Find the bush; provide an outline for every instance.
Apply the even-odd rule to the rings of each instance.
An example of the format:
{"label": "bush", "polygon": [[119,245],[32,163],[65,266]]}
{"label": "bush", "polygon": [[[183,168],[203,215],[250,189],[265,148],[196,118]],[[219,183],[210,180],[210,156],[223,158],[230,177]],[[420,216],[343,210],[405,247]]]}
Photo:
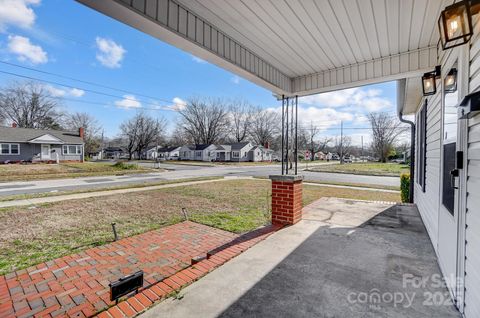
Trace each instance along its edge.
{"label": "bush", "polygon": [[405,173],[400,176],[401,182],[400,186],[401,194],[401,198],[402,202],[409,202],[410,186],[410,174],[406,173]]}
{"label": "bush", "polygon": [[124,162],[121,161],[116,163],[112,166],[116,169],[123,170],[133,170],[138,169],[138,166],[135,164],[128,164]]}

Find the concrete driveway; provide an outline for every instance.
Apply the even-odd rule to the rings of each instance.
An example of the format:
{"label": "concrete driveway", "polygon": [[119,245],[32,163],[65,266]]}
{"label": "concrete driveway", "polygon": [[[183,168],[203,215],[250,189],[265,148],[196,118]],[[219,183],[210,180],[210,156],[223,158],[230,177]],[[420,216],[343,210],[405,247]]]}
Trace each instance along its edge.
{"label": "concrete driveway", "polygon": [[412,206],[392,206],[387,204],[345,200],[330,198],[320,200],[305,209],[304,219],[295,225],[279,231],[185,289],[174,299],[168,299],[143,314],[142,318],[167,317],[418,317],[461,317],[449,300],[449,295],[444,285],[440,283],[440,273],[432,246],[416,208]]}

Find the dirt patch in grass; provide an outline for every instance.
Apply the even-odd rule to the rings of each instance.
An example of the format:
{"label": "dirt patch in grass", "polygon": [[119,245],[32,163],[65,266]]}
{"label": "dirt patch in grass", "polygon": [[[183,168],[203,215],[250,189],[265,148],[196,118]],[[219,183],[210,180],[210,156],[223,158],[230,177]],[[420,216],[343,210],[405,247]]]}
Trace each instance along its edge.
{"label": "dirt patch in grass", "polygon": [[345,173],[365,175],[388,176],[398,176],[409,171],[409,167],[408,165],[393,163],[349,163],[347,164],[339,164],[323,165],[312,167],[307,170],[311,171],[322,172]]}
{"label": "dirt patch in grass", "polygon": [[[20,207],[0,210],[0,275],[76,252],[97,245],[105,244],[113,239],[111,223],[116,221],[118,233],[122,238],[159,228],[182,220],[181,208],[186,207],[191,220],[226,230],[238,233],[246,232],[268,223],[270,218],[270,180],[230,180],[225,181],[134,193],[87,199],[66,201],[34,207]],[[370,200],[399,201],[399,194],[310,186],[304,186],[304,205],[323,197],[333,196],[337,197]]]}
{"label": "dirt patch in grass", "polygon": [[[0,182],[15,181],[27,181],[45,179],[70,178],[91,176],[114,175],[119,175],[139,173],[144,173],[151,170],[138,165],[126,164],[98,163],[84,162],[86,163],[71,163],[49,164],[10,164],[0,165]],[[160,170],[156,169],[157,173]]]}

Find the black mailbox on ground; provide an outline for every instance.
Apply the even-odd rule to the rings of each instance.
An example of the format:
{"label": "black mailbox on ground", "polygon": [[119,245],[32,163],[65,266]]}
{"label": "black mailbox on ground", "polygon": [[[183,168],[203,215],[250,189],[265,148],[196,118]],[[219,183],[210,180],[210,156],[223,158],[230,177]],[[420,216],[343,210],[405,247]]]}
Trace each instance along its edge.
{"label": "black mailbox on ground", "polygon": [[131,275],[121,278],[117,281],[113,282],[109,284],[110,288],[110,297],[111,301],[117,301],[119,298],[128,294],[131,292],[136,291],[143,286],[143,271],[139,271]]}

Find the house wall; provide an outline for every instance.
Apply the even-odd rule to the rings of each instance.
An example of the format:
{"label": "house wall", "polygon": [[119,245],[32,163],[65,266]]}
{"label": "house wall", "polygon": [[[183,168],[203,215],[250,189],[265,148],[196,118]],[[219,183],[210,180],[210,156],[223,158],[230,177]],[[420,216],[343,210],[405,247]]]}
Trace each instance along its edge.
{"label": "house wall", "polygon": [[[459,256],[458,265],[461,272],[464,266],[464,284],[459,286],[460,297],[463,291],[463,303],[460,298],[457,305],[467,318],[480,317],[480,201],[480,114],[467,120],[467,139],[465,152],[466,160],[466,193],[460,191],[459,228]],[[428,97],[427,116],[426,189],[425,193],[415,180],[415,200],[436,252],[438,253],[438,237],[443,234],[439,232],[439,214],[442,195],[440,191],[441,179],[442,115],[441,88],[437,88],[437,95]],[[476,92],[480,90],[480,20],[476,17],[474,35],[468,46],[463,46],[450,50],[445,51],[439,50],[439,63],[442,67],[442,72],[450,69],[444,65],[450,65],[457,56],[453,50],[464,50],[459,52],[459,60],[464,53],[469,62],[467,72],[468,89],[464,93]],[[424,104],[424,98],[418,108]],[[462,200],[467,202],[462,206]],[[416,156],[418,164],[418,151]],[[419,130],[417,128],[417,139]],[[416,171],[421,168],[417,166]],[[441,80],[437,83],[441,85]]]}
{"label": "house wall", "polygon": [[[41,149],[41,144],[36,144],[20,143],[20,155],[4,155],[0,154],[0,162],[11,161],[15,162],[20,161],[40,161],[41,159],[40,155]],[[56,160],[55,152],[59,154],[59,160],[64,161],[81,161],[83,155],[63,155],[62,149],[62,145],[50,145],[51,156],[51,160]]]}
{"label": "house wall", "polygon": [[[474,317],[480,317],[480,197],[479,193],[480,187],[480,114],[468,121],[467,162],[467,189],[465,222],[466,226],[465,239],[465,302],[464,313],[467,318]],[[480,90],[480,23],[477,16],[474,31],[474,36],[470,43],[469,60],[470,60],[469,93],[475,92]]]}

